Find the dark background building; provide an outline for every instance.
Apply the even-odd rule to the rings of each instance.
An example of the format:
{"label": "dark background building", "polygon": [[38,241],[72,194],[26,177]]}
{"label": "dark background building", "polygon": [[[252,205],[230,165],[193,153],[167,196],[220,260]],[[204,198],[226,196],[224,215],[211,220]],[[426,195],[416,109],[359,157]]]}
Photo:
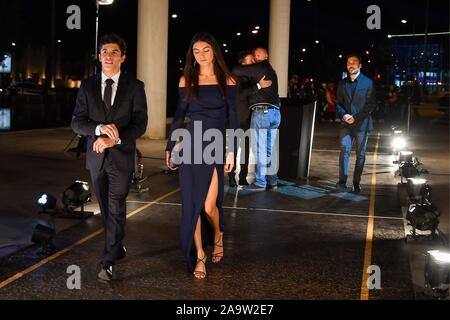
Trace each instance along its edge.
{"label": "dark background building", "polygon": [[[444,0],[384,1],[348,0],[336,2],[320,0],[291,0],[291,27],[289,75],[297,75],[301,78],[313,79],[317,82],[336,82],[345,70],[345,55],[350,52],[358,52],[363,56],[365,73],[383,83],[402,85],[410,81],[426,82],[427,86],[425,93],[433,93],[445,90],[448,86],[449,52],[449,34],[434,36],[387,37],[389,35],[449,32],[449,2]],[[94,71],[95,21],[96,9],[94,0],[0,0],[0,53],[11,55],[12,61],[12,73],[0,73],[0,86],[4,93],[9,85],[27,80],[51,90],[77,88],[82,80]],[[258,46],[268,47],[270,0],[239,0],[218,1],[196,0],[170,0],[168,70],[168,116],[173,115],[176,98],[176,88],[190,40],[196,31],[211,31],[222,46],[228,64],[232,68],[240,51]],[[127,40],[129,47],[124,68],[131,73],[136,74],[137,30],[137,0],[116,0],[112,5],[99,7],[99,36],[113,31]],[[81,8],[81,30],[68,30],[65,23],[68,17],[67,8],[75,4]],[[369,30],[366,25],[369,15],[366,11],[370,5],[378,5],[381,10],[381,30]],[[65,108],[69,109],[72,102],[70,97]]]}

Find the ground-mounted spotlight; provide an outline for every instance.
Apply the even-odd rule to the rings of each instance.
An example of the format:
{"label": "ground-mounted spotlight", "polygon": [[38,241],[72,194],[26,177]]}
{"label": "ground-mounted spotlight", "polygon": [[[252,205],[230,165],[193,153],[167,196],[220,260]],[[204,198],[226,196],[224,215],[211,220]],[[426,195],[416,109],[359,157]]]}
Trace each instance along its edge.
{"label": "ground-mounted spotlight", "polygon": [[403,131],[401,130],[397,127],[393,126],[392,129],[393,134],[392,135],[391,144],[394,154],[398,154],[400,150],[406,150],[407,145],[407,141],[403,134]]}
{"label": "ground-mounted spotlight", "polygon": [[427,251],[425,262],[425,269],[424,273],[425,281],[425,288],[430,289],[433,295],[439,298],[444,298],[448,297],[449,285],[450,263],[450,253],[448,252],[437,250]]}
{"label": "ground-mounted spotlight", "polygon": [[34,229],[32,235],[32,239],[31,237],[32,242],[42,246],[42,253],[44,254],[48,254],[54,251],[55,247],[53,243],[53,239],[55,235],[55,228],[41,223],[38,223]]}
{"label": "ground-mounted spotlight", "polygon": [[66,207],[75,208],[82,206],[91,200],[92,195],[90,191],[89,183],[78,180],[66,189],[63,194],[62,202]]}
{"label": "ground-mounted spotlight", "polygon": [[56,213],[56,209],[57,199],[48,193],[44,192],[38,195],[37,200],[37,206],[41,208],[42,210],[39,214],[43,213],[54,214]]}
{"label": "ground-mounted spotlight", "polygon": [[403,179],[418,178],[420,175],[428,173],[428,171],[422,168],[422,164],[417,157],[413,157],[413,153],[411,151],[407,151],[403,150],[398,153],[398,161],[393,162],[399,164],[398,171],[399,175],[401,178],[401,183],[404,183]]}
{"label": "ground-mounted spotlight", "polygon": [[98,0],[98,4],[101,5],[109,5],[113,3],[115,1],[113,0]]}
{"label": "ground-mounted spotlight", "polygon": [[[73,218],[80,218],[84,219],[94,214],[92,212],[84,211],[84,205],[91,201],[92,194],[88,183],[83,181],[77,180],[63,192],[62,201],[64,205],[64,217]],[[81,207],[81,211],[76,211],[74,210],[79,207]]]}
{"label": "ground-mounted spotlight", "polygon": [[402,151],[400,151],[399,156],[399,160],[398,160],[400,164],[403,163],[413,163],[413,152],[404,150]]}
{"label": "ground-mounted spotlight", "polygon": [[[436,231],[439,224],[439,213],[433,205],[428,203],[414,203],[409,205],[408,211],[406,215],[406,219],[411,227],[412,227],[411,236],[414,241],[420,238],[434,239],[437,235]],[[417,232],[420,231],[420,234]]]}
{"label": "ground-mounted spotlight", "polygon": [[391,145],[394,152],[394,153],[398,153],[399,151],[404,150],[407,146],[407,142],[406,138],[400,135],[394,135],[392,139],[392,141]]}
{"label": "ground-mounted spotlight", "polygon": [[143,156],[139,149],[136,149],[135,162],[135,172],[134,172],[131,185],[130,192],[141,194],[149,191],[149,187],[143,187],[142,183],[146,181],[148,177],[149,176],[144,176],[144,166],[142,162],[142,158]]}
{"label": "ground-mounted spotlight", "polygon": [[428,184],[426,179],[420,178],[409,178],[407,184],[407,191],[408,199],[410,203],[429,204],[431,203],[431,188]]}

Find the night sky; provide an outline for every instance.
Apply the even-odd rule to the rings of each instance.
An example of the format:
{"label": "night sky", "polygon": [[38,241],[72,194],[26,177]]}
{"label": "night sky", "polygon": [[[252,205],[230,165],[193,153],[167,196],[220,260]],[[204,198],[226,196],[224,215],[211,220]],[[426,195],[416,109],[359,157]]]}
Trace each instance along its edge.
{"label": "night sky", "polygon": [[[387,39],[387,34],[412,33],[423,33],[425,29],[426,13],[426,0],[370,0],[348,0],[336,1],[314,0],[291,0],[290,74],[294,73],[309,77],[317,75],[328,80],[335,79],[344,66],[344,61],[337,55],[356,51],[362,54],[366,50],[375,51],[392,43],[392,39]],[[169,18],[169,58],[168,83],[169,93],[177,84],[181,66],[179,59],[183,60],[192,36],[198,31],[209,31],[215,35],[219,43],[227,43],[229,51],[225,56],[230,67],[236,63],[236,57],[239,51],[258,46],[268,46],[269,11],[270,0],[232,0],[222,1],[200,0],[171,0],[169,14],[178,13],[178,19]],[[63,71],[81,77],[86,54],[93,51],[95,39],[95,0],[56,0],[56,37],[62,40],[63,64]],[[50,0],[0,0],[1,23],[0,34],[0,51],[10,50],[11,41],[17,43],[16,51],[29,44],[36,46],[50,46]],[[99,32],[100,36],[108,32],[114,32],[125,38],[129,45],[128,58],[124,68],[131,73],[136,74],[136,62],[137,0],[116,0],[112,5],[100,7]],[[428,32],[449,31],[449,2],[445,0],[430,0]],[[79,5],[82,10],[82,30],[69,31],[66,27],[66,8],[73,3]],[[374,4],[381,8],[382,30],[367,30],[366,21],[369,16],[366,12],[367,7]],[[448,37],[441,37],[437,40],[430,36],[429,41],[446,41],[446,61],[448,61]],[[374,56],[370,72],[376,71],[381,60]],[[260,26],[260,33],[255,36],[249,32],[256,26]],[[236,36],[236,32],[242,32],[241,38]],[[301,52],[301,48],[307,48],[306,54]],[[402,24],[401,19],[406,19],[408,23]],[[316,38],[321,44],[315,44]]]}

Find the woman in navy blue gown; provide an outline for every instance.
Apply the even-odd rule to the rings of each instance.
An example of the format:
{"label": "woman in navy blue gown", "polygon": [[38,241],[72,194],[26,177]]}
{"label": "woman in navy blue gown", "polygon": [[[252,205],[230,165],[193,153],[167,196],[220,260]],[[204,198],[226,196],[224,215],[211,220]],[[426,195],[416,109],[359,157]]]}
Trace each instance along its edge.
{"label": "woman in navy blue gown", "polygon": [[[207,259],[206,250],[209,244],[213,246],[211,262],[218,263],[223,259],[223,233],[224,229],[222,204],[224,195],[224,172],[231,172],[234,165],[234,147],[226,154],[224,143],[226,139],[225,132],[228,123],[230,129],[237,129],[237,121],[235,104],[236,96],[236,83],[231,73],[225,64],[221,50],[213,36],[208,33],[197,33],[193,38],[186,56],[186,63],[183,75],[179,83],[179,99],[176,114],[172,124],[166,149],[166,165],[172,170],[179,169],[179,181],[181,189],[182,203],[181,234],[181,244],[183,252],[187,260],[189,270],[198,279],[204,279],[206,275],[206,263]],[[185,149],[180,153],[183,162],[177,167],[173,158],[176,137],[171,136],[174,131],[183,127],[186,115],[191,120],[186,129],[190,135],[191,148],[190,161],[182,157],[187,154]],[[203,140],[203,135],[207,129],[212,129],[221,134],[223,142],[219,141],[221,150],[216,156],[221,156],[219,160],[212,162],[204,159],[203,153],[210,142]],[[194,141],[200,141],[201,148],[194,149]],[[202,130],[197,130],[200,125]]]}

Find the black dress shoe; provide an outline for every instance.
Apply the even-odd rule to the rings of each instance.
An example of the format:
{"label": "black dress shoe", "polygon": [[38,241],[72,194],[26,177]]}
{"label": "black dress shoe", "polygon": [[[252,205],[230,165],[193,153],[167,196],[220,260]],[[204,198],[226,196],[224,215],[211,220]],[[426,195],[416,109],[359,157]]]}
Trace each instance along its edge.
{"label": "black dress shoe", "polygon": [[228,175],[229,179],[229,187],[233,187],[232,188],[237,186],[236,180],[235,179],[234,174],[230,174]]}
{"label": "black dress shoe", "polygon": [[99,273],[98,274],[98,279],[105,281],[111,281],[113,278],[113,267],[111,266],[101,266],[101,269]]}
{"label": "black dress shoe", "polygon": [[126,257],[126,249],[124,245],[121,250],[119,252],[117,258],[117,260],[120,260]]}
{"label": "black dress shoe", "polygon": [[361,191],[362,190],[360,184],[358,183],[354,183],[353,187],[353,191],[355,194],[359,194]]}

